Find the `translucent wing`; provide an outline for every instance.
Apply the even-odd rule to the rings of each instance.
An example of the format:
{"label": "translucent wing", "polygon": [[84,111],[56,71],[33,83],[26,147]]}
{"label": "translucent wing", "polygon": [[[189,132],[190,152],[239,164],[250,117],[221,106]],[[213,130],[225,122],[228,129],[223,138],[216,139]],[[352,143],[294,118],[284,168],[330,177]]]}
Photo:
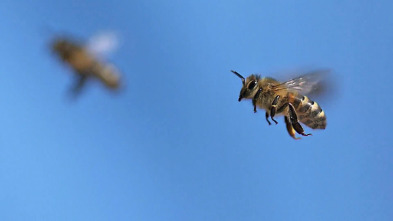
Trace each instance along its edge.
{"label": "translucent wing", "polygon": [[108,56],[118,48],[119,44],[119,40],[117,34],[114,32],[108,31],[104,31],[106,32],[101,32],[97,34],[92,36],[88,41],[87,45],[87,49],[91,52],[96,56],[102,57],[106,57]]}
{"label": "translucent wing", "polygon": [[327,76],[330,71],[331,70],[315,70],[317,71],[312,71],[300,76],[274,86],[274,90],[294,90],[304,95],[308,95],[312,94],[314,95],[318,95],[322,93],[326,90],[327,85],[326,84]]}

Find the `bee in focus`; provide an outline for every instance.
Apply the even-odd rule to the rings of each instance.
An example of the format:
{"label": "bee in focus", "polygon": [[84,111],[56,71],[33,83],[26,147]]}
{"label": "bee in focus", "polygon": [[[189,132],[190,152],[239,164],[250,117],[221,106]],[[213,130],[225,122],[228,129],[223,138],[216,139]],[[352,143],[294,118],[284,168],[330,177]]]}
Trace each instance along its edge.
{"label": "bee in focus", "polygon": [[97,58],[85,47],[81,44],[77,42],[67,38],[56,38],[53,42],[51,46],[53,51],[57,54],[62,61],[72,68],[78,78],[75,84],[72,88],[73,95],[78,95],[88,79],[97,79],[103,83],[107,88],[113,90],[118,88],[120,84],[120,79],[119,74],[115,68],[111,65],[107,63],[102,62]]}
{"label": "bee in focus", "polygon": [[269,125],[271,125],[269,118],[276,124],[279,123],[273,118],[278,115],[284,115],[284,118],[287,130],[290,136],[295,139],[301,139],[295,136],[297,133],[303,136],[308,136],[312,133],[305,133],[303,128],[299,122],[313,129],[326,129],[326,116],[324,112],[318,104],[304,95],[316,92],[320,89],[322,74],[327,71],[315,71],[298,77],[285,82],[281,82],[269,77],[262,77],[259,75],[250,75],[249,77],[245,78],[237,72],[232,70],[233,73],[241,79],[243,85],[238,99],[239,103],[243,99],[251,99],[252,101],[254,113],[257,113],[257,107],[266,111],[265,116]]}

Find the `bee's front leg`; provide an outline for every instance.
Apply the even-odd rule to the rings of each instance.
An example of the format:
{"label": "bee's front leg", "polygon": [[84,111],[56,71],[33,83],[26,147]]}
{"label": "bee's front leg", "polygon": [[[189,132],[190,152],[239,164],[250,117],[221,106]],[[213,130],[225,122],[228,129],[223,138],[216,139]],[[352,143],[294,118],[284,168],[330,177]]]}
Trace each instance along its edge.
{"label": "bee's front leg", "polygon": [[271,105],[271,107],[270,111],[271,119],[277,124],[279,123],[274,119],[275,113],[276,115],[277,104],[280,97],[278,94],[273,101]]}
{"label": "bee's front leg", "polygon": [[293,128],[295,129],[297,133],[303,135],[303,136],[307,136],[312,135],[311,133],[307,134],[304,133],[304,130],[298,121],[296,112],[292,104],[290,103],[288,103],[289,109],[289,118]]}
{"label": "bee's front leg", "polygon": [[261,93],[262,89],[259,89],[254,96],[252,100],[253,105],[254,109],[254,113],[256,113],[257,112],[256,107],[257,100],[259,97]]}

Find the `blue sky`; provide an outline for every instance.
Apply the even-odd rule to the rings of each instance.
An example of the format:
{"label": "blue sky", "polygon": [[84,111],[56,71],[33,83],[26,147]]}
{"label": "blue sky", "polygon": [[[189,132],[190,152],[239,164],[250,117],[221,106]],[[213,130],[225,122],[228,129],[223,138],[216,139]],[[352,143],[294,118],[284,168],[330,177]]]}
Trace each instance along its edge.
{"label": "blue sky", "polygon": [[[0,83],[0,214],[0,220],[392,220],[393,138],[391,133],[393,105],[390,101],[393,61],[392,1],[344,1],[315,2],[303,1],[72,1],[1,1],[0,6],[1,29],[0,72],[2,77]],[[332,76],[337,83],[336,91],[323,100],[316,99],[327,115],[328,125],[326,131],[315,131],[305,128],[314,135],[296,142],[288,136],[281,117],[277,126],[268,126],[261,111],[254,115],[250,102],[237,102],[241,81],[229,71],[233,69],[244,75],[256,73],[275,77],[274,73],[300,67],[333,68]],[[66,93],[73,80],[71,73],[53,57],[49,50],[49,42],[55,34],[69,33],[85,40],[103,30],[111,30],[119,34],[121,46],[107,58],[120,69],[126,86],[119,94],[110,93],[94,81],[76,101],[67,100]]]}

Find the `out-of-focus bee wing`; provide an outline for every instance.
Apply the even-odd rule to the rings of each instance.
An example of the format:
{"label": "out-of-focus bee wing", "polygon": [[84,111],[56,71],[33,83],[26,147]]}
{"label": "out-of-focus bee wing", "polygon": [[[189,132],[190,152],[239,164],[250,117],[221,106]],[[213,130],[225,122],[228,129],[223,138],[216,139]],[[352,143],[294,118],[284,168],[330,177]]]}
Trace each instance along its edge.
{"label": "out-of-focus bee wing", "polygon": [[282,83],[273,86],[273,89],[277,91],[280,90],[292,90],[297,91],[302,94],[305,95],[318,95],[322,93],[326,90],[327,84],[326,80],[327,76],[330,71],[331,70],[318,70],[310,72]]}
{"label": "out-of-focus bee wing", "polygon": [[116,33],[111,31],[103,31],[90,37],[88,41],[86,46],[87,50],[94,54],[96,56],[103,58],[107,57],[117,49],[119,45],[119,39]]}

